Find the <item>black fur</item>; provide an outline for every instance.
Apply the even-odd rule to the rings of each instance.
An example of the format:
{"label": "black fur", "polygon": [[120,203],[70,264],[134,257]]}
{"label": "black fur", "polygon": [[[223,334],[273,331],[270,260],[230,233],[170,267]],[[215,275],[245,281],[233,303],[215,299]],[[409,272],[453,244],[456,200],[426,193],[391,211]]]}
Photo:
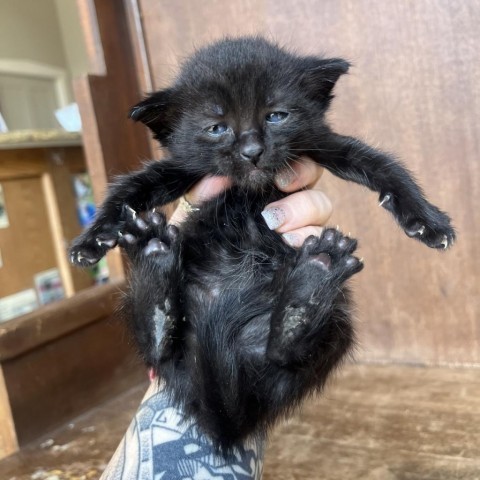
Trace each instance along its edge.
{"label": "black fur", "polygon": [[[353,255],[357,242],[332,229],[326,229],[320,238],[310,237],[298,252],[286,245],[277,233],[269,230],[260,215],[266,204],[285,196],[273,184],[274,175],[285,170],[302,155],[306,155],[341,178],[359,183],[379,193],[382,203],[409,235],[436,249],[451,246],[456,236],[447,215],[429,203],[409,173],[395,159],[353,138],[333,133],[324,120],[336,80],[350,68],[345,60],[295,56],[258,37],[221,41],[197,52],[184,66],[174,86],[151,95],[132,109],[131,117],[148,125],[170,154],[168,160],[147,163],[141,171],[122,177],[112,186],[93,224],[75,241],[71,249],[72,262],[83,266],[93,264],[119,242],[132,261],[131,288],[125,306],[143,358],[165,382],[167,391],[221,447],[227,449],[252,434],[262,433],[280,416],[286,414],[307,395],[322,388],[330,372],[343,359],[354,341],[346,280],[364,266]],[[164,215],[151,210],[177,198],[206,174],[228,176],[234,186],[190,215],[180,229],[167,226]]]}

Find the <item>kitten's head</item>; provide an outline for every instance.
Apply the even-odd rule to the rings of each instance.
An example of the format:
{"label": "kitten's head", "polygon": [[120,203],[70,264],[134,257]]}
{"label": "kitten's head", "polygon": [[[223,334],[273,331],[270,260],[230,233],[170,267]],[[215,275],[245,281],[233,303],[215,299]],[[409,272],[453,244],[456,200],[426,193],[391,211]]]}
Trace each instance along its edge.
{"label": "kitten's head", "polygon": [[295,56],[260,38],[225,39],[198,51],[183,66],[175,84],[171,87],[154,93],[132,109],[131,117],[146,124],[153,132],[156,139],[169,149],[173,157],[195,172],[228,176],[237,184],[247,187],[259,188],[272,181],[275,173],[287,168],[289,163],[316,146],[320,140],[325,113],[332,98],[332,90],[339,77],[348,71],[349,64],[345,60]]}

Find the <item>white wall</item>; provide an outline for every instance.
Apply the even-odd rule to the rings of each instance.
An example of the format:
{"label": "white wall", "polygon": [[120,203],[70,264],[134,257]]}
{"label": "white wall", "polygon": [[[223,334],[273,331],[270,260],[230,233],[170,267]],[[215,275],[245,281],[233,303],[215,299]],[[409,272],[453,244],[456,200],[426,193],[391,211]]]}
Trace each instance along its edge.
{"label": "white wall", "polygon": [[64,69],[67,73],[69,90],[69,101],[73,101],[73,92],[71,86],[71,79],[86,73],[88,69],[88,61],[76,5],[76,0],[0,0],[0,60],[21,60],[50,65]]}
{"label": "white wall", "polygon": [[88,60],[84,42],[83,35],[77,10],[76,0],[54,0],[56,6],[59,23],[69,72],[71,77],[75,78],[88,72]]}
{"label": "white wall", "polygon": [[0,0],[0,58],[5,59],[27,60],[64,68],[68,67],[60,28],[58,21],[57,12],[54,0]]}

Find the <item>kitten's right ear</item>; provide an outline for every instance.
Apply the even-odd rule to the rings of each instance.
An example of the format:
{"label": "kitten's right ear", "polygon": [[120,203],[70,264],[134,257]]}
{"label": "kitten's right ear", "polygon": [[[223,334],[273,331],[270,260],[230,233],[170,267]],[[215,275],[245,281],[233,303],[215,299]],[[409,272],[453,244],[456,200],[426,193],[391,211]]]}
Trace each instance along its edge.
{"label": "kitten's right ear", "polygon": [[165,144],[168,143],[168,138],[173,129],[173,126],[179,110],[175,100],[176,95],[173,89],[166,89],[154,93],[136,105],[130,110],[129,117],[135,121],[140,121],[152,130],[156,139]]}

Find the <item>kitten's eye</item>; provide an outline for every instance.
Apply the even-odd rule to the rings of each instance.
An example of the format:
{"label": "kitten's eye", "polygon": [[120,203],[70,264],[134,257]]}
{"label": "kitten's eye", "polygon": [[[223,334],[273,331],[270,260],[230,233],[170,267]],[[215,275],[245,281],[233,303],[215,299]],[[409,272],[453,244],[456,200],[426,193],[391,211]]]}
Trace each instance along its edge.
{"label": "kitten's eye", "polygon": [[205,130],[207,133],[213,136],[217,136],[221,135],[226,132],[227,132],[228,128],[229,127],[225,124],[220,123],[222,124],[216,124],[209,127]]}
{"label": "kitten's eye", "polygon": [[284,112],[278,111],[280,112],[272,112],[266,115],[266,121],[269,123],[280,123],[284,121],[289,116],[289,112]]}

